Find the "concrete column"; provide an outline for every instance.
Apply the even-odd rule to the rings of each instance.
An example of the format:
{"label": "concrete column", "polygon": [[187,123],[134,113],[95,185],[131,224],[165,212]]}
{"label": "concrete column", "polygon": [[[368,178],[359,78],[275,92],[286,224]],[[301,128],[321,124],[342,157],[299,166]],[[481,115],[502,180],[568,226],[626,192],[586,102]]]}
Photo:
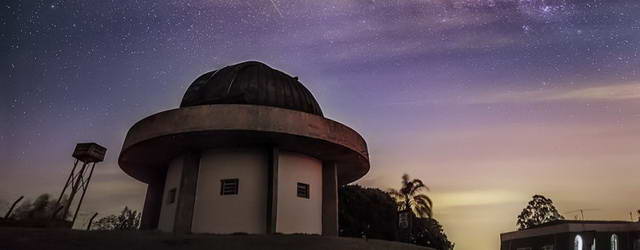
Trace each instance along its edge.
{"label": "concrete column", "polygon": [[268,150],[268,180],[267,203],[266,220],[267,228],[266,230],[267,234],[272,234],[276,233],[277,218],[278,190],[278,168],[279,148],[275,147],[270,147]]}
{"label": "concrete column", "polygon": [[322,179],[322,215],[322,235],[329,236],[338,236],[339,227],[338,224],[338,189],[337,174],[337,165],[333,162],[323,162]]}
{"label": "concrete column", "polygon": [[193,152],[189,152],[184,155],[183,164],[178,197],[173,231],[176,233],[190,233],[193,218],[195,201],[200,159],[200,153]]}
{"label": "concrete column", "polygon": [[163,197],[163,193],[166,176],[166,166],[156,175],[150,180],[148,184],[144,206],[142,213],[141,219],[140,230],[153,230],[157,229],[160,215],[160,211],[162,206]]}

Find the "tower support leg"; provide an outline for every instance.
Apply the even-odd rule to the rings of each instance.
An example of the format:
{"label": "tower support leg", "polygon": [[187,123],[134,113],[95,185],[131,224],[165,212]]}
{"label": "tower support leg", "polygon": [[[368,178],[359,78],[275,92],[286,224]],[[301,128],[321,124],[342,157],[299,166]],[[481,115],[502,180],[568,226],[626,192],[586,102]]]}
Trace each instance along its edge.
{"label": "tower support leg", "polygon": [[51,214],[51,219],[55,219],[57,215],[57,214],[66,204],[61,207],[60,204],[61,200],[63,196],[66,191],[67,187],[69,186],[72,181],[72,177],[74,176],[75,172],[75,170],[79,162],[79,161],[77,158],[74,163],[73,167],[63,188],[62,192],[60,194],[58,200],[57,198],[55,209],[52,215]]}
{"label": "tower support leg", "polygon": [[76,176],[71,178],[72,183],[71,185],[71,189],[69,197],[63,210],[62,219],[62,220],[66,220],[68,215],[68,213],[76,193],[80,187],[80,185],[84,178],[84,174],[86,170],[86,166],[89,164],[85,162],[84,161],[81,168],[79,171],[76,175]]}
{"label": "tower support leg", "polygon": [[[81,186],[77,188],[82,188],[82,193],[79,202],[78,202],[76,210],[75,210],[71,225],[75,224],[76,219],[83,201],[87,189],[90,182],[95,165],[95,162],[93,162],[91,167],[89,175],[86,180],[87,181],[81,181]],[[84,177],[83,176],[79,177],[84,179]]]}

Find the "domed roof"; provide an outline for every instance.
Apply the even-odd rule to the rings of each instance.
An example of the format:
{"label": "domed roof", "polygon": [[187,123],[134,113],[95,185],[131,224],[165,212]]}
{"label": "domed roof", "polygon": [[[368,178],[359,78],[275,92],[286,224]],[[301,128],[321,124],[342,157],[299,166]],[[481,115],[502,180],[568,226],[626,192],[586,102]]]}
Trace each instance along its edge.
{"label": "domed roof", "polygon": [[323,116],[320,106],[308,89],[304,87],[297,77],[292,77],[278,70],[272,68],[260,62],[248,61],[209,72],[197,78],[188,88],[179,107],[186,107],[200,105],[225,104],[245,104],[269,106],[295,110],[313,114]]}

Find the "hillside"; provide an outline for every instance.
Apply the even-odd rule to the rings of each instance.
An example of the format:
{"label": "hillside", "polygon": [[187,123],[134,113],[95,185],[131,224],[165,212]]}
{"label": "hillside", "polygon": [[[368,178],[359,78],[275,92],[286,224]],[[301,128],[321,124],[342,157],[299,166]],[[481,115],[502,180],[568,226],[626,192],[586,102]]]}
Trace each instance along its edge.
{"label": "hillside", "polygon": [[150,232],[97,232],[75,231],[55,229],[0,228],[0,249],[5,250],[37,250],[43,249],[52,250],[82,250],[86,249],[109,250],[147,249],[162,250],[201,250],[234,250],[247,249],[264,250],[287,249],[323,250],[358,250],[362,249],[379,250],[427,250],[431,249],[402,243],[377,240],[369,240],[308,235],[176,235],[168,233]]}

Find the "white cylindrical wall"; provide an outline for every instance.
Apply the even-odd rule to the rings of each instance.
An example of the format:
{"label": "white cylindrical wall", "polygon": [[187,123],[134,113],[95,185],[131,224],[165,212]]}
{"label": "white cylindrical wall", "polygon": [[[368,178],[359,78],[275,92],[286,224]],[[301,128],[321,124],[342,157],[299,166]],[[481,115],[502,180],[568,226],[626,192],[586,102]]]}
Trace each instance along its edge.
{"label": "white cylindrical wall", "polygon": [[[233,149],[213,149],[202,153],[200,162],[194,211],[192,223],[192,233],[232,233],[236,232],[257,233],[266,233],[266,217],[268,177],[268,162],[266,150],[249,148],[237,148]],[[238,195],[220,195],[221,179],[239,179]]]}
{"label": "white cylindrical wall", "polygon": [[[322,234],[322,161],[302,154],[281,151],[279,157],[278,178],[277,225],[275,231],[285,233],[299,233]],[[308,184],[310,193],[309,199],[297,196],[297,183],[301,183]]]}
{"label": "white cylindrical wall", "polygon": [[[183,157],[177,157],[171,161],[168,167],[167,172],[163,194],[162,204],[161,209],[160,215],[158,223],[158,230],[166,232],[172,232],[173,230],[175,214],[177,203],[179,191],[179,187],[180,181],[182,174],[183,161]],[[172,203],[170,203],[170,191],[175,188],[175,195],[174,199]]]}
{"label": "white cylindrical wall", "polygon": [[[267,150],[260,148],[235,148],[231,149],[214,149],[202,152],[200,162],[191,231],[195,233],[229,233],[242,232],[260,234],[266,232],[268,181],[268,161]],[[278,158],[277,195],[277,208],[276,231],[283,233],[297,233],[322,234],[322,162],[312,157],[292,152],[280,151]],[[182,156],[171,161],[168,167],[158,227],[161,231],[169,232],[173,231],[174,222],[184,159]],[[221,179],[239,179],[238,195],[221,195]],[[297,197],[297,183],[309,184],[309,198]],[[171,189],[175,189],[175,198],[173,203],[168,203]]]}

